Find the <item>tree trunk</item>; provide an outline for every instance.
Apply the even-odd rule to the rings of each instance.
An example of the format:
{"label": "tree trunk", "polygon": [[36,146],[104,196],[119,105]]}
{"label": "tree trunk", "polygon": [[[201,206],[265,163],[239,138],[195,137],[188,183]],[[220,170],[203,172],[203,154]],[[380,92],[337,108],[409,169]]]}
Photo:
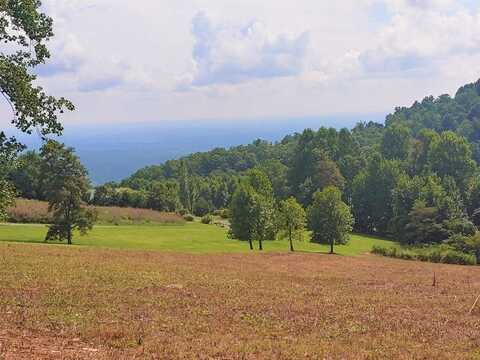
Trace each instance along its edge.
{"label": "tree trunk", "polygon": [[73,202],[71,196],[70,198],[69,205],[66,210],[66,217],[65,215],[67,222],[67,241],[68,245],[71,245],[72,243],[72,222],[73,222],[71,218],[72,207],[73,205],[72,204]]}
{"label": "tree trunk", "polygon": [[334,254],[334,243],[333,239],[330,243],[330,249],[331,247],[330,251],[330,254]]}
{"label": "tree trunk", "polygon": [[249,242],[250,250],[254,250],[253,245],[252,239],[249,239]]}
{"label": "tree trunk", "polygon": [[71,226],[68,226],[67,233],[67,239],[68,245],[71,245],[72,243],[72,231]]}
{"label": "tree trunk", "polygon": [[259,239],[259,250],[262,251],[263,249],[263,244],[261,239]]}
{"label": "tree trunk", "polygon": [[477,265],[480,265],[480,250],[476,250],[476,253],[475,251]]}
{"label": "tree trunk", "polygon": [[290,228],[289,233],[290,249],[291,252],[294,252],[293,241],[292,236],[292,232]]}

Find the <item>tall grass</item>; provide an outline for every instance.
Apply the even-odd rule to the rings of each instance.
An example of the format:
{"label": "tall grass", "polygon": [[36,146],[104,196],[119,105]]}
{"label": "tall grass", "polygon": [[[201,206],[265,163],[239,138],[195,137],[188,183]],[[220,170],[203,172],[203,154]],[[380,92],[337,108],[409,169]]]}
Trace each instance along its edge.
{"label": "tall grass", "polygon": [[[178,224],[184,222],[183,218],[177,214],[160,212],[152,210],[143,209],[112,207],[92,207],[97,211],[99,223],[120,225],[125,224],[160,223],[165,224]],[[52,217],[48,210],[48,203],[35,200],[17,199],[15,206],[8,209],[8,221],[14,223],[33,223],[46,224],[51,223]]]}

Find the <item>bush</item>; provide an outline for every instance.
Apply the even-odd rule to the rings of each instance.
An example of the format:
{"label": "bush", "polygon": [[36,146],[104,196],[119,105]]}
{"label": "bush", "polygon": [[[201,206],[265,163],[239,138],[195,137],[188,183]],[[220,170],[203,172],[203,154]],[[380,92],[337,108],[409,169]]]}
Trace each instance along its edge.
{"label": "bush", "polygon": [[185,221],[189,222],[193,222],[195,219],[193,215],[189,214],[185,215],[183,216],[185,217],[183,217]]}
{"label": "bush", "polygon": [[213,213],[214,216],[217,216],[223,219],[229,219],[230,217],[230,211],[227,209],[218,209],[220,210],[215,210]]}
{"label": "bush", "polygon": [[179,215],[184,216],[188,214],[188,211],[186,209],[182,209],[178,211]]}
{"label": "bush", "polygon": [[388,248],[377,246],[372,247],[372,253],[384,256],[406,260],[416,260],[426,262],[440,263],[464,265],[476,265],[476,261],[474,256],[458,251],[454,250],[447,246],[440,246],[425,248],[398,248],[394,247]]}
{"label": "bush", "polygon": [[208,201],[203,198],[199,198],[197,202],[195,203],[193,211],[194,215],[201,217],[205,216],[206,215],[210,212],[211,208],[211,207]]}
{"label": "bush", "polygon": [[201,222],[204,224],[211,224],[213,221],[213,217],[210,215],[206,215],[202,217]]}
{"label": "bush", "polygon": [[219,216],[223,219],[229,219],[230,217],[230,213],[229,209],[222,209],[221,211],[220,209],[220,213]]}

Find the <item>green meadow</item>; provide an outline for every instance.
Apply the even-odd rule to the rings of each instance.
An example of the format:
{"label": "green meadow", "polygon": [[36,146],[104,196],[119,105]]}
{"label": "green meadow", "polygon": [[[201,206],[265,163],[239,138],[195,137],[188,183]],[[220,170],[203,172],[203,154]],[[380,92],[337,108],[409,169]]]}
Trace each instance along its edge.
{"label": "green meadow", "polygon": [[[95,226],[93,231],[84,237],[76,234],[73,246],[97,247],[117,249],[150,250],[193,253],[223,253],[250,252],[247,242],[229,239],[226,230],[216,225],[206,225],[198,223],[188,223],[176,225],[135,225],[113,226]],[[2,224],[0,228],[0,242],[44,244],[44,239],[47,229],[45,225],[20,224]],[[349,245],[336,246],[335,250],[337,254],[346,255],[358,255],[369,252],[374,245],[389,246],[395,244],[390,241],[368,236],[353,234]],[[296,250],[308,252],[328,252],[330,247],[305,241],[295,243]],[[275,241],[266,241],[264,247],[266,252],[280,252],[289,250],[288,242],[280,239]]]}

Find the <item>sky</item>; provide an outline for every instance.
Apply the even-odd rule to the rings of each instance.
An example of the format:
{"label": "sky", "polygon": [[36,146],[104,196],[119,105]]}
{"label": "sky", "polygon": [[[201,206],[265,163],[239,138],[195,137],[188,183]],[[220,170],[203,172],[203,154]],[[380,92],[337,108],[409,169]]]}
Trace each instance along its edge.
{"label": "sky", "polygon": [[[54,95],[67,97],[75,103],[77,110],[63,119],[68,123],[136,123],[202,119],[239,121],[251,119],[311,117],[344,114],[386,113],[401,105],[408,105],[427,95],[453,94],[460,85],[477,80],[480,76],[480,1],[473,0],[159,0],[43,0],[43,10],[54,18],[56,35],[49,45],[53,56],[47,64],[37,69],[38,83]],[[0,102],[0,121],[8,120],[8,107]]]}

